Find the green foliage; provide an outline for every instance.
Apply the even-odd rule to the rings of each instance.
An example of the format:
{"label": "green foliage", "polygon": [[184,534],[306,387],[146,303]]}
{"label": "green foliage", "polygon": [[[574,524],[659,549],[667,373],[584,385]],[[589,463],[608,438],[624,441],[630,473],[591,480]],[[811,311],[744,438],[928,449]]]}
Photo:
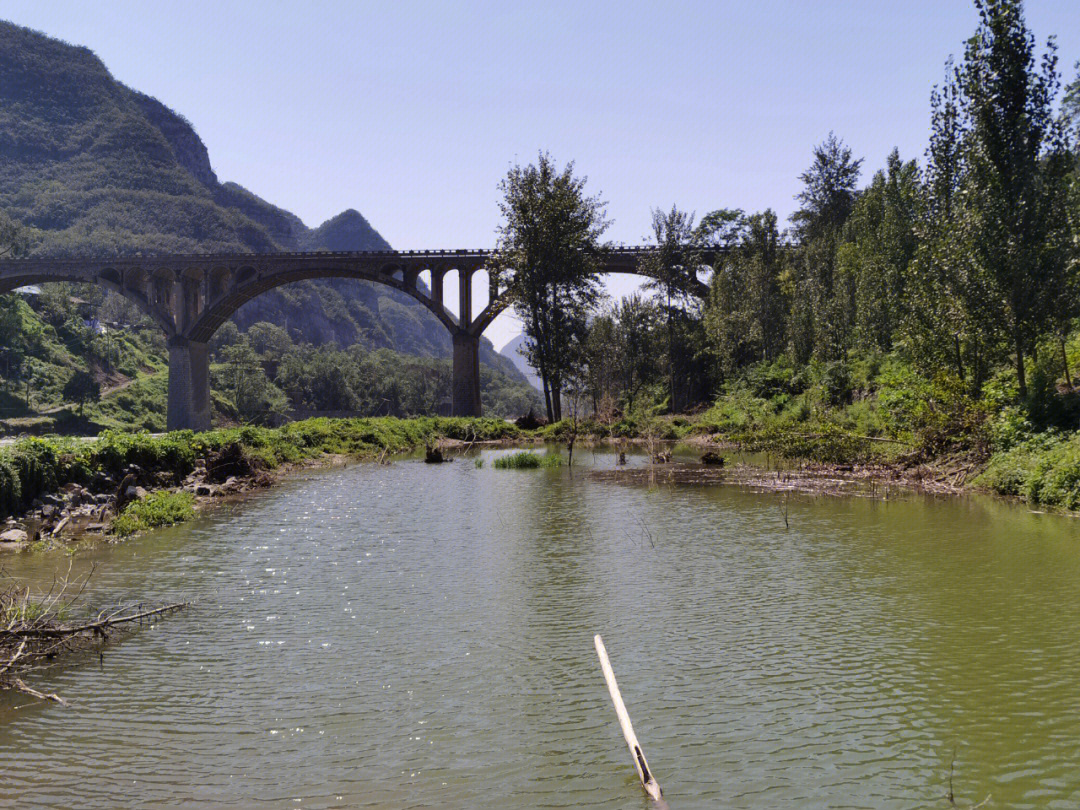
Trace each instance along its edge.
{"label": "green foliage", "polygon": [[89,371],[79,370],[74,372],[64,387],[61,393],[66,401],[77,404],[81,415],[86,402],[99,402],[101,395],[101,388],[100,384]]}
{"label": "green foliage", "polygon": [[528,451],[521,451],[496,458],[493,465],[497,469],[535,469],[539,468],[550,469],[557,468],[563,465],[563,458],[556,453],[552,453],[543,455]]}
{"label": "green foliage", "polygon": [[[364,414],[406,417],[444,412],[449,409],[452,389],[452,369],[450,360],[412,357],[383,349],[370,353],[358,345],[343,351],[331,346],[317,347],[302,345],[289,348],[281,357],[277,365],[275,384],[285,395],[291,408],[300,411],[356,411]],[[530,386],[486,365],[481,365],[481,394],[484,411],[497,417],[518,416],[539,405],[539,397]],[[264,357],[264,366],[272,361]]]}
{"label": "green foliage", "polygon": [[22,502],[22,486],[19,471],[10,456],[4,455],[0,457],[0,515],[9,515],[17,512]]}
{"label": "green foliage", "polygon": [[575,177],[573,162],[559,170],[549,155],[541,152],[536,165],[514,166],[500,184],[502,223],[498,229],[498,247],[490,273],[507,290],[523,320],[526,354],[531,365],[537,369],[550,396],[547,405],[549,422],[562,418],[561,395],[578,369],[587,331],[589,314],[603,295],[598,275],[604,248],[600,241],[610,222],[606,219],[605,205],[599,197],[586,195],[584,178]]}
{"label": "green foliage", "polygon": [[1051,431],[1029,438],[994,456],[987,468],[974,482],[999,494],[1023,497],[1030,502],[1073,510],[1080,508],[1080,434],[1073,434],[1066,437]]}
{"label": "green foliage", "polygon": [[187,492],[158,491],[151,493],[145,498],[131,502],[116,519],[112,527],[115,534],[122,537],[157,527],[171,525],[189,520],[194,514],[194,496]]}
{"label": "green foliage", "polygon": [[38,438],[27,438],[17,442],[11,451],[10,458],[18,476],[23,505],[27,505],[40,494],[51,491],[57,486],[57,464],[58,450],[57,445],[47,440]]}

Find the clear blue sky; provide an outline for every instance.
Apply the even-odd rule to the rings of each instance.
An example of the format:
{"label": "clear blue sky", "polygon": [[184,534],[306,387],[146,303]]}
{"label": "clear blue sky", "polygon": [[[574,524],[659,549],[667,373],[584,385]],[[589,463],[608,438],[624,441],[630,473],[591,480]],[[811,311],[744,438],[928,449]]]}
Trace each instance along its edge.
{"label": "clear blue sky", "polygon": [[[513,161],[530,161],[543,148],[561,162],[571,159],[609,203],[613,240],[638,244],[648,232],[650,207],[677,205],[701,214],[718,207],[773,208],[786,219],[813,146],[833,130],[866,160],[864,180],[896,145],[905,157],[921,156],[927,142],[930,88],[943,78],[945,57],[960,53],[977,20],[971,0],[713,0],[709,2],[393,2],[242,0],[89,3],[84,0],[0,0],[0,16],[94,50],[120,81],[158,98],[190,119],[206,144],[219,179],[236,181],[314,226],[348,207],[358,208],[395,248],[492,247],[498,218],[496,185]],[[1080,1],[1028,0],[1027,21],[1040,41],[1055,33],[1066,80],[1080,54]],[[517,331],[505,322],[490,335],[498,346]],[[620,295],[632,283],[626,278],[610,286]]]}

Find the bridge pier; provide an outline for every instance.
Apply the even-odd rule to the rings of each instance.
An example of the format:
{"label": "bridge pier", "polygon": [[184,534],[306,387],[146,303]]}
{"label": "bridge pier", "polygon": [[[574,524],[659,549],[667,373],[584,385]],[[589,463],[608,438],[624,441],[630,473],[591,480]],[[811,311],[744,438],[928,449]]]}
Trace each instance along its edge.
{"label": "bridge pier", "polygon": [[193,341],[181,336],[173,336],[168,340],[169,354],[169,372],[167,418],[167,429],[171,431],[187,429],[198,431],[210,430],[211,424],[209,361],[208,347],[206,343]]}
{"label": "bridge pier", "polygon": [[479,354],[479,337],[463,332],[455,332],[453,338],[452,416],[482,416],[482,409],[480,391]]}

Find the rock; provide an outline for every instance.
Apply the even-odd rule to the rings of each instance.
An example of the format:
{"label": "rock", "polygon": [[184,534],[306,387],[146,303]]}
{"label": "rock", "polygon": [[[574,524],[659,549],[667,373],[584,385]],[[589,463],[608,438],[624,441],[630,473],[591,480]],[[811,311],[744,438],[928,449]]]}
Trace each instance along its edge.
{"label": "rock", "polygon": [[194,494],[199,497],[206,497],[213,496],[215,492],[215,487],[212,485],[204,483],[200,483],[194,486]]}
{"label": "rock", "polygon": [[515,425],[519,428],[525,430],[534,430],[542,426],[547,424],[547,420],[536,416],[531,408],[527,415],[515,419]]}
{"label": "rock", "polygon": [[68,525],[70,521],[70,516],[66,516],[60,520],[52,530],[52,534],[55,538],[55,536],[59,536]]}
{"label": "rock", "polygon": [[35,517],[32,517],[25,519],[23,528],[24,528],[31,542],[35,542],[38,538],[42,522],[41,520]]}
{"label": "rock", "polygon": [[47,504],[42,507],[41,511],[42,517],[47,519],[52,518],[56,514],[57,510],[56,506],[51,504]]}
{"label": "rock", "polygon": [[29,536],[25,530],[18,528],[4,530],[0,535],[0,543],[23,543],[27,541]]}
{"label": "rock", "polygon": [[120,513],[130,500],[128,492],[134,489],[137,485],[137,480],[135,475],[128,473],[122,480],[116,492],[115,496],[117,507],[117,511]]}
{"label": "rock", "polygon": [[723,456],[716,452],[711,450],[705,452],[701,457],[701,463],[704,465],[724,466],[725,460]]}

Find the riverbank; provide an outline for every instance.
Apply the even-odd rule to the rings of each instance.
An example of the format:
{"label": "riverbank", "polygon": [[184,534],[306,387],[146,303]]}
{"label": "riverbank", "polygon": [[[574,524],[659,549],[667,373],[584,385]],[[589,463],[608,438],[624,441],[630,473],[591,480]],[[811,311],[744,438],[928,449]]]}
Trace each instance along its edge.
{"label": "riverbank", "polygon": [[153,527],[182,521],[210,502],[269,486],[290,470],[336,457],[375,461],[447,440],[464,444],[515,438],[521,433],[511,422],[481,418],[426,418],[404,419],[385,417],[364,419],[311,419],[274,429],[254,427],[230,428],[200,433],[182,431],[161,435],[106,431],[93,443],[60,438],[25,438],[0,452],[0,516],[5,522],[0,532],[0,550],[42,548],[96,537],[125,536]]}
{"label": "riverbank", "polygon": [[[673,443],[690,444],[703,452],[732,451],[762,454],[788,473],[797,468],[807,489],[821,479],[823,488],[837,490],[829,481],[863,482],[872,486],[908,487],[943,495],[977,491],[1019,500],[1033,506],[1065,511],[1080,510],[1080,432],[1034,428],[1015,407],[992,415],[972,407],[954,406],[945,414],[934,412],[934,402],[925,405],[936,417],[889,421],[863,401],[844,408],[777,412],[761,397],[722,397],[711,409],[692,415],[625,417],[610,423],[583,421],[575,425],[567,421],[538,428],[532,435],[552,441],[566,441],[572,435],[581,445],[604,440],[655,449]],[[761,482],[769,479],[751,470],[745,477]]]}
{"label": "riverbank", "polygon": [[952,442],[907,436],[865,435],[828,418],[793,424],[757,418],[749,408],[735,414],[718,406],[700,414],[657,417],[606,424],[591,421],[522,428],[502,420],[479,418],[413,418],[311,419],[276,428],[228,428],[197,434],[187,431],[157,436],[107,431],[91,442],[65,438],[24,438],[0,453],[0,552],[67,545],[88,538],[116,538],[183,521],[210,504],[266,488],[299,467],[341,460],[377,460],[435,445],[461,450],[476,446],[573,442],[579,447],[608,442],[642,447],[662,461],[671,443],[689,444],[703,452],[752,452],[766,455],[765,470],[747,465],[720,475],[695,466],[671,474],[688,481],[722,480],[758,488],[841,494],[853,492],[887,493],[890,488],[912,488],[939,494],[958,494],[973,488],[1064,511],[1080,508],[1080,434],[1040,434],[994,448],[959,435]]}

